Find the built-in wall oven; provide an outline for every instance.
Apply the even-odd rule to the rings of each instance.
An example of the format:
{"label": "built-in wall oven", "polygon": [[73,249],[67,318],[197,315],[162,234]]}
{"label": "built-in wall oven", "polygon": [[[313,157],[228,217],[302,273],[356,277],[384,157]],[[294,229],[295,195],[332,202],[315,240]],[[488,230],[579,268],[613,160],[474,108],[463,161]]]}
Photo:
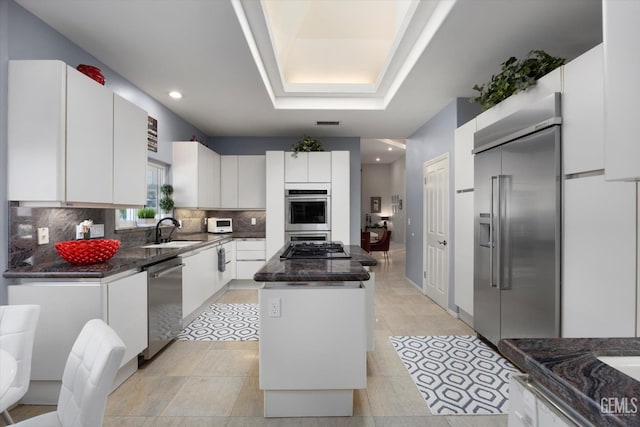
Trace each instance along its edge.
{"label": "built-in wall oven", "polygon": [[286,215],[285,232],[302,231],[331,231],[331,226],[330,188],[328,184],[324,186],[320,184],[311,186],[303,186],[298,183],[298,186],[285,188],[285,207]]}

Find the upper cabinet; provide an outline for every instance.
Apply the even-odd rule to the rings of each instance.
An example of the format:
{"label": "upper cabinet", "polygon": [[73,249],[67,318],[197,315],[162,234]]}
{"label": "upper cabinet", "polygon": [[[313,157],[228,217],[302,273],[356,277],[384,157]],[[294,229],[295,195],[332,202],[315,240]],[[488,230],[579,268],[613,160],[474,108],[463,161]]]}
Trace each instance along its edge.
{"label": "upper cabinet", "polygon": [[331,152],[303,152],[297,153],[297,157],[293,157],[292,153],[287,152],[285,155],[285,182],[331,182]]}
{"label": "upper cabinet", "polygon": [[454,171],[454,187],[456,191],[461,190],[472,190],[474,187],[474,158],[472,152],[473,148],[474,134],[476,130],[476,119],[472,119],[455,130],[454,160],[455,164]]}
{"label": "upper cabinet", "polygon": [[605,134],[605,179],[610,180],[640,180],[640,121],[637,114],[640,91],[640,52],[637,48],[637,41],[640,37],[640,27],[637,22],[640,15],[640,1],[603,0],[604,82]]}
{"label": "upper cabinet", "polygon": [[[15,201],[53,206],[79,204],[144,204],[145,193],[123,194],[122,186],[131,188],[145,184],[146,152],[144,158],[139,153],[146,149],[146,132],[143,136],[138,130],[146,126],[146,114],[138,110],[124,122],[120,119],[114,121],[114,94],[107,88],[60,61],[30,61],[10,61],[9,68],[8,131],[8,198]],[[116,168],[121,164],[123,156],[127,157],[125,172]],[[117,100],[116,115],[127,102]],[[116,172],[125,174],[124,181],[114,178]],[[122,140],[131,146],[122,151]],[[134,151],[139,154],[134,158],[127,158]],[[129,181],[141,178],[141,183]],[[114,162],[114,152],[118,159]]]}
{"label": "upper cabinet", "polygon": [[120,205],[146,205],[147,188],[146,181],[147,145],[147,112],[118,95],[114,93],[114,108],[113,112],[114,122],[113,147],[113,168],[115,172],[113,178],[113,203]]}
{"label": "upper cabinet", "polygon": [[219,183],[220,163],[220,156],[216,153],[197,141],[175,141],[172,148],[173,164],[172,163],[173,175],[174,200],[177,207],[184,208],[217,208],[220,204],[220,187]]}
{"label": "upper cabinet", "polygon": [[266,168],[266,159],[264,155],[226,155],[221,157],[220,177],[221,199],[220,208],[264,209],[266,206],[266,188],[265,184]]}
{"label": "upper cabinet", "polygon": [[563,166],[565,175],[589,171],[600,170],[604,168],[604,132],[603,47],[601,43],[564,66],[564,84],[562,96],[562,109],[563,121],[562,126]]}

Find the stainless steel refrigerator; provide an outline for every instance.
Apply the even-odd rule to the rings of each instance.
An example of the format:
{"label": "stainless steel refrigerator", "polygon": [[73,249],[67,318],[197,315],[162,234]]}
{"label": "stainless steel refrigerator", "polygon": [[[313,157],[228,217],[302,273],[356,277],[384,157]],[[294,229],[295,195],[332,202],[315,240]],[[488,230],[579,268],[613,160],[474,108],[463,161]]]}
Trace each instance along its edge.
{"label": "stainless steel refrigerator", "polygon": [[475,133],[474,138],[474,213],[475,217],[474,270],[474,328],[478,334],[496,345],[500,339],[528,337],[559,337],[560,327],[561,181],[560,94],[556,93]]}

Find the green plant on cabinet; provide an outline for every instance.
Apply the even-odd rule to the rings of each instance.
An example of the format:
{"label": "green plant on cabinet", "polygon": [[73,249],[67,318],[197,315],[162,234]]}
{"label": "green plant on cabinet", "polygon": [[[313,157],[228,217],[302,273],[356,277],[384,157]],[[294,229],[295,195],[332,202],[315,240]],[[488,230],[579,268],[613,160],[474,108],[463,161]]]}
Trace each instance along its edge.
{"label": "green plant on cabinet", "polygon": [[292,157],[297,157],[299,152],[324,151],[322,144],[319,140],[305,134],[303,138],[292,145]]}
{"label": "green plant on cabinet", "polygon": [[511,57],[501,64],[501,71],[497,74],[492,76],[489,82],[481,85],[475,84],[473,89],[479,92],[478,96],[470,98],[470,102],[481,104],[484,111],[488,109],[516,93],[536,85],[537,80],[565,63],[565,59],[552,56],[541,50],[532,50],[523,58],[519,60],[515,57]]}

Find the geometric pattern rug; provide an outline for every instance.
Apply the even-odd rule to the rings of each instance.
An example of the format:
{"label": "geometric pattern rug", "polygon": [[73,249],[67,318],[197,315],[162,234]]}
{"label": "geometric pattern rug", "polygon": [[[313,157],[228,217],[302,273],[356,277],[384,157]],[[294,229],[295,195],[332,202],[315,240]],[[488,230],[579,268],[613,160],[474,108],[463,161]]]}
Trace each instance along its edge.
{"label": "geometric pattern rug", "polygon": [[208,309],[202,313],[185,327],[177,338],[177,340],[203,341],[258,341],[259,327],[259,323],[258,304],[211,304]]}
{"label": "geometric pattern rug", "polygon": [[427,404],[432,414],[447,415],[508,414],[508,389],[511,374],[520,372],[514,366],[479,339],[471,336],[390,336],[390,341]]}

